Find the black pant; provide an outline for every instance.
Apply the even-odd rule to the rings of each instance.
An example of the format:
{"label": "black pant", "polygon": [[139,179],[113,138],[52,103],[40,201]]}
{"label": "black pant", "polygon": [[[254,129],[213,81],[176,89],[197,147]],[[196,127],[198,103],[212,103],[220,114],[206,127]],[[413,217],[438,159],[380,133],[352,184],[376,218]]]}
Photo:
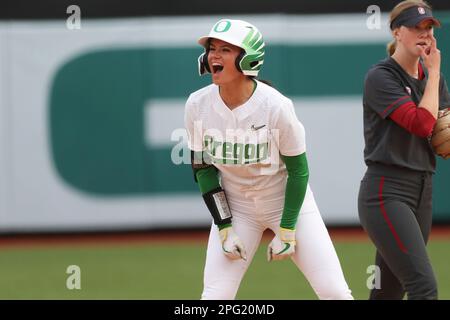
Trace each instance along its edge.
{"label": "black pant", "polygon": [[377,248],[375,264],[380,268],[380,287],[371,289],[370,299],[402,299],[406,292],[408,299],[437,299],[437,285],[434,273],[425,247],[430,233],[432,221],[432,177],[430,173],[422,172],[396,167],[376,164],[369,166],[360,186],[358,202],[358,207],[360,222]]}

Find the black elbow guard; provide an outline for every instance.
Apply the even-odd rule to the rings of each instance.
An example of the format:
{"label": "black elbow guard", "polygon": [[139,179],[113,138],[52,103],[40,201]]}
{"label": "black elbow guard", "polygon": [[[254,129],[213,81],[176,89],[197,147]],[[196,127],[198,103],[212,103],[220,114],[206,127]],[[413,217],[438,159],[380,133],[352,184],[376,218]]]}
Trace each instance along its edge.
{"label": "black elbow guard", "polygon": [[203,193],[203,198],[213,218],[216,225],[226,224],[231,223],[231,219],[232,217],[231,213],[225,193],[223,189],[219,187],[204,194]]}

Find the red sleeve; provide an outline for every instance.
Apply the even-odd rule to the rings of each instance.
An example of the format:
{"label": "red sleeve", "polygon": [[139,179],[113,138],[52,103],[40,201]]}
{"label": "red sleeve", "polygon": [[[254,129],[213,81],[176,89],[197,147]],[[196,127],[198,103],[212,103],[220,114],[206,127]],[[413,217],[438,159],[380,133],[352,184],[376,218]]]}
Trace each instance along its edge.
{"label": "red sleeve", "polygon": [[431,134],[435,124],[436,120],[433,116],[427,109],[418,107],[413,102],[409,102],[395,109],[389,116],[393,121],[411,133],[420,137],[425,138]]}

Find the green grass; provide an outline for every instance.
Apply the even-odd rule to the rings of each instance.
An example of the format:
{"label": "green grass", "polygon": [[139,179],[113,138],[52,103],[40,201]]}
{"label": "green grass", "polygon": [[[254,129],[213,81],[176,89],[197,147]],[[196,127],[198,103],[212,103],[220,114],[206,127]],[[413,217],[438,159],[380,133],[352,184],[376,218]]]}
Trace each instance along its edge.
{"label": "green grass", "polygon": [[[206,245],[184,244],[177,245],[147,244],[132,244],[117,246],[70,246],[23,248],[0,248],[0,299],[198,299],[202,289],[202,277]],[[292,262],[284,261],[269,263],[265,261],[266,244],[262,244],[241,284],[237,299],[316,299],[315,295],[305,279]],[[368,293],[366,282],[368,275],[365,270],[374,261],[374,247],[368,242],[334,242],[348,283],[356,299],[367,299]],[[448,250],[450,241],[432,241],[428,248],[438,280],[441,299],[450,299],[450,255]],[[69,276],[66,272],[68,265],[78,265],[81,269],[81,290],[67,290],[66,281]]]}

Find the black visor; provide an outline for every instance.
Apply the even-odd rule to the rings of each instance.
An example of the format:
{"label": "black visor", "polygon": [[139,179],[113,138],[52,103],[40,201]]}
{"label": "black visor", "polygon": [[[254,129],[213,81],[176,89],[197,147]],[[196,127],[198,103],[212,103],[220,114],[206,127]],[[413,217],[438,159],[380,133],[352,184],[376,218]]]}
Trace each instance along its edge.
{"label": "black visor", "polygon": [[415,27],[421,22],[425,20],[430,20],[434,23],[432,24],[440,27],[441,23],[437,19],[433,17],[431,10],[425,7],[419,6],[414,6],[403,11],[391,22],[390,26],[391,30],[401,26],[410,27]]}

